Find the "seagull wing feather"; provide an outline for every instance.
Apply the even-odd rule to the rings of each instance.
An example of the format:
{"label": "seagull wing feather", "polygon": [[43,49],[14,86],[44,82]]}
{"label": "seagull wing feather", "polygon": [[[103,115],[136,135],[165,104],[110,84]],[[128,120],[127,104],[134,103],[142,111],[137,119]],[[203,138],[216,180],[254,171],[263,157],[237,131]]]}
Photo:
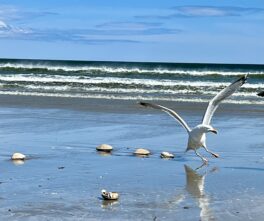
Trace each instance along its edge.
{"label": "seagull wing feather", "polygon": [[247,79],[247,75],[245,75],[229,85],[218,93],[209,103],[206,111],[203,118],[202,124],[209,125],[213,116],[214,113],[218,107],[221,102],[225,99],[230,96],[235,92],[245,83]]}
{"label": "seagull wing feather", "polygon": [[174,111],[170,109],[160,105],[150,103],[140,102],[140,105],[147,107],[151,107],[152,108],[161,110],[167,113],[175,119],[186,129],[188,133],[191,131],[189,127],[185,121]]}

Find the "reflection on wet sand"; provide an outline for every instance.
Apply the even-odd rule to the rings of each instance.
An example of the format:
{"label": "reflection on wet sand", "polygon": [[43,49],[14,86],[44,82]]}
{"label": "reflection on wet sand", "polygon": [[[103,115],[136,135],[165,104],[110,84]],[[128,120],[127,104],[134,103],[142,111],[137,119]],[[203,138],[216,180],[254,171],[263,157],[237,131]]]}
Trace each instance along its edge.
{"label": "reflection on wet sand", "polygon": [[23,160],[12,160],[13,164],[17,166],[22,165],[26,162]]}
{"label": "reflection on wet sand", "polygon": [[[182,192],[169,201],[169,207],[181,204],[182,203],[189,200],[188,195],[193,199],[194,199],[200,209],[201,209],[200,214],[200,220],[203,221],[211,221],[216,220],[213,214],[213,212],[210,208],[210,196],[206,193],[204,188],[205,186],[205,178],[207,174],[207,171],[202,174],[198,173],[197,170],[193,170],[190,166],[184,165],[185,172],[186,178],[186,182],[185,187]],[[214,168],[209,172],[215,172],[218,168]],[[185,209],[189,208],[190,207],[186,206]]]}
{"label": "reflection on wet sand", "polygon": [[110,156],[113,154],[111,152],[97,151],[97,153],[101,156]]}
{"label": "reflection on wet sand", "polygon": [[106,208],[111,207],[118,204],[118,201],[114,200],[102,200],[101,208],[102,206],[102,208]]}
{"label": "reflection on wet sand", "polygon": [[212,210],[210,208],[210,196],[205,192],[204,188],[205,182],[205,178],[207,174],[206,172],[202,175],[188,166],[184,165],[186,177],[186,190],[197,202],[198,206],[201,210],[200,215],[201,220],[216,220],[214,217]]}

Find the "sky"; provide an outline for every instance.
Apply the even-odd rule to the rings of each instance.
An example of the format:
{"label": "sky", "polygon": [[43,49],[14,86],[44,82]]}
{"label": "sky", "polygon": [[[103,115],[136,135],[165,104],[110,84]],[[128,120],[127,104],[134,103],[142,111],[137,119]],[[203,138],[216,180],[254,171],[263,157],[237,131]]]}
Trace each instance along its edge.
{"label": "sky", "polygon": [[37,0],[0,0],[0,58],[45,59],[76,60],[122,61],[180,62],[197,63],[226,63],[249,64],[264,64],[264,0],[258,0],[151,0],[69,0],[47,0],[43,1]]}

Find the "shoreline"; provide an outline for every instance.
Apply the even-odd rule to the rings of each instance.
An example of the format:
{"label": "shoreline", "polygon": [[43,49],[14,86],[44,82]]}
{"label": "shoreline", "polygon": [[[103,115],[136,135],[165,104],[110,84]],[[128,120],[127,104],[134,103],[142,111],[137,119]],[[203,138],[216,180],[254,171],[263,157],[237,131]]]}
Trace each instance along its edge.
{"label": "shoreline", "polygon": [[[0,95],[0,107],[15,107],[40,108],[61,109],[65,109],[81,111],[112,112],[116,113],[129,112],[136,112],[140,113],[142,109],[136,100],[107,99],[101,98],[84,98],[62,97],[37,96],[19,95]],[[238,115],[249,114],[257,114],[263,115],[264,111],[264,105],[248,104],[239,104],[221,103],[219,107],[216,112],[222,114],[232,113],[237,112]],[[175,101],[143,100],[146,102],[157,103],[173,109],[177,111],[183,111],[192,113],[194,111],[203,113],[206,110],[208,103],[204,102],[189,102]],[[160,113],[155,111],[154,111],[151,113]],[[193,108],[195,104],[195,109]]]}

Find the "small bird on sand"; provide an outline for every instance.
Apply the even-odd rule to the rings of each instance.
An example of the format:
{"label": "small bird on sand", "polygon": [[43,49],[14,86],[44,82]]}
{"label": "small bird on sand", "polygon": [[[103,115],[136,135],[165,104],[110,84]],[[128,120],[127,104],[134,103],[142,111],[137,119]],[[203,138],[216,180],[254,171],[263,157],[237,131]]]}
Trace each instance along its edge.
{"label": "small bird on sand", "polygon": [[140,102],[140,105],[147,107],[151,107],[152,108],[161,110],[165,112],[174,118],[185,128],[189,136],[188,141],[186,152],[190,150],[194,150],[196,155],[202,159],[205,164],[209,161],[196,151],[201,147],[202,147],[209,153],[218,159],[219,155],[209,150],[206,145],[206,133],[211,132],[217,134],[217,130],[213,128],[210,124],[212,118],[214,113],[218,107],[221,101],[222,101],[233,94],[235,92],[245,83],[247,79],[247,74],[234,82],[219,92],[209,103],[206,111],[203,118],[202,123],[191,129],[183,119],[174,111],[166,107],[159,105],[150,103]]}

